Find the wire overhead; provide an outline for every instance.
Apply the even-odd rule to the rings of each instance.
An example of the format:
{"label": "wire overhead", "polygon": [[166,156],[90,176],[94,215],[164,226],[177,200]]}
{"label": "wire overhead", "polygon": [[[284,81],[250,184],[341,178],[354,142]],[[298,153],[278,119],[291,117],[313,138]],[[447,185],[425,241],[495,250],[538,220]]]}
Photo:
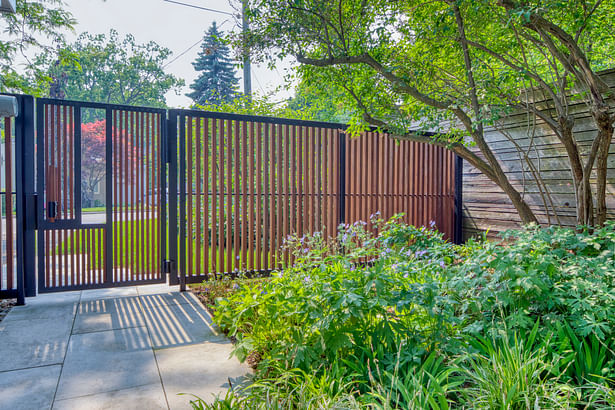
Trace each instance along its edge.
{"label": "wire overhead", "polygon": [[203,10],[232,16],[236,16],[232,13],[220,10],[195,5],[178,1],[172,0],[163,0],[163,1],[171,3],[185,6]]}

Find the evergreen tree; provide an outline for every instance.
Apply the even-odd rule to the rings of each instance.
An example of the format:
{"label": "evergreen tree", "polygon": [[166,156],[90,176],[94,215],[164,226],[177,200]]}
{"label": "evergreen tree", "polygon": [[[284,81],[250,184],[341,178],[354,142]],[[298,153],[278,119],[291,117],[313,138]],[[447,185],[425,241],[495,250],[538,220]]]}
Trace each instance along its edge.
{"label": "evergreen tree", "polygon": [[235,75],[235,70],[231,62],[229,48],[222,40],[222,34],[218,29],[215,21],[207,32],[202,43],[201,50],[193,64],[196,71],[201,73],[191,86],[194,91],[186,95],[194,100],[196,104],[217,104],[231,101],[237,96],[238,80]]}

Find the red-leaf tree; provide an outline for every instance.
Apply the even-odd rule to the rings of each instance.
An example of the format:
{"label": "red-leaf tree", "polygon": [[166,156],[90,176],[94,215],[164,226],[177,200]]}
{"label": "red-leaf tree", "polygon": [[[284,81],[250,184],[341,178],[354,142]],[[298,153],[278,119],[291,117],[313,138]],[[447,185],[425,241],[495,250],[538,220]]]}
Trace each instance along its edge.
{"label": "red-leaf tree", "polygon": [[81,147],[81,170],[82,203],[85,206],[92,206],[94,193],[97,185],[105,178],[106,172],[106,154],[105,137],[106,124],[104,120],[100,120],[95,122],[83,124],[81,126],[81,136],[82,140]]}
{"label": "red-leaf tree", "polygon": [[[106,157],[106,120],[98,120],[98,121],[87,123],[81,125],[81,172],[82,204],[88,207],[94,205],[94,195],[96,190],[96,186],[103,181],[106,176],[106,163],[108,159]],[[134,151],[134,146],[131,142],[132,138],[127,132],[116,132],[115,129],[111,133],[121,140],[122,149],[128,149],[128,160],[133,161],[137,155]]]}

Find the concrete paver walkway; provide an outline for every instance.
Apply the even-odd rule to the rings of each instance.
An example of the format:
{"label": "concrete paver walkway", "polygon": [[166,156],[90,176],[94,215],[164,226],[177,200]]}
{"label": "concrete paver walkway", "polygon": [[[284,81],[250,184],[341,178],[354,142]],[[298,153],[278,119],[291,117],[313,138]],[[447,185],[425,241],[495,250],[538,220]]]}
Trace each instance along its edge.
{"label": "concrete paver walkway", "polygon": [[209,401],[217,394],[224,394],[230,382],[235,385],[247,380],[248,368],[229,356],[232,345],[214,326],[208,313],[193,294],[177,292],[177,288],[164,285],[143,286],[70,292],[41,295],[27,300],[26,306],[15,307],[0,324],[0,409],[175,409],[190,408],[191,393]]}

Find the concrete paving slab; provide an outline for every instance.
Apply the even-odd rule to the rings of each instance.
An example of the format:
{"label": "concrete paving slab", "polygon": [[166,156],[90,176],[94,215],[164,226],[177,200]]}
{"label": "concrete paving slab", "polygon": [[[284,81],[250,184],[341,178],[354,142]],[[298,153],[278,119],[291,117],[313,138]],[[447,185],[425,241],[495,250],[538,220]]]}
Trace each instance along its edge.
{"label": "concrete paving slab", "polygon": [[145,306],[175,305],[187,304],[201,305],[200,302],[196,296],[190,292],[161,292],[156,294],[144,294],[139,296],[143,302]]}
{"label": "concrete paving slab", "polygon": [[63,292],[40,294],[38,296],[26,298],[26,306],[41,305],[49,306],[51,305],[73,303],[79,302],[81,295],[81,291],[66,291],[68,292]]}
{"label": "concrete paving slab", "polygon": [[148,385],[85,396],[55,401],[53,409],[64,410],[81,410],[85,409],[92,410],[108,410],[115,409],[122,410],[126,409],[137,410],[147,410],[168,409],[164,392],[160,383]]}
{"label": "concrete paving slab", "polygon": [[192,394],[208,402],[212,402],[216,395],[224,396],[229,386],[228,379],[235,386],[245,382],[250,373],[249,369],[246,365],[242,365],[236,358],[229,358],[232,348],[231,343],[227,341],[219,343],[208,343],[157,350],[155,352],[157,362],[169,405],[171,409],[189,409],[192,396],[177,394],[184,393]]}
{"label": "concrete paving slab", "polygon": [[28,320],[53,319],[67,317],[74,317],[79,301],[74,302],[58,303],[53,303],[48,305],[42,304],[27,304],[23,306],[17,306],[13,307],[7,316],[3,320],[7,321],[18,320]]}
{"label": "concrete paving slab", "polygon": [[125,389],[159,382],[159,376],[149,338],[145,327],[123,329],[73,335],[70,340],[62,374],[59,383],[56,398],[58,400]]}
{"label": "concrete paving slab", "polygon": [[81,302],[75,320],[72,333],[75,334],[91,332],[145,326],[145,321],[141,309],[140,303],[138,297],[123,297],[125,298],[105,299],[86,301]]}
{"label": "concrete paving slab", "polygon": [[12,371],[0,372],[0,409],[22,410],[26,410],[30,409],[34,410],[51,408],[61,370],[61,365],[53,365]]}
{"label": "concrete paving slab", "polygon": [[171,305],[156,305],[142,300],[145,318],[152,340],[153,348],[166,348],[205,342],[206,341],[216,341],[225,339],[223,335],[214,324],[211,316],[202,305],[191,304]]}
{"label": "concrete paving slab", "polygon": [[171,292],[179,292],[179,285],[173,285],[173,286],[166,284],[150,284],[148,285],[143,285],[137,286],[137,291],[139,295],[147,295],[164,293]]}
{"label": "concrete paving slab", "polygon": [[82,291],[81,298],[81,302],[87,301],[104,299],[124,297],[134,297],[138,296],[137,290],[136,286],[131,286],[127,287],[107,288],[102,289],[86,290]]}
{"label": "concrete paving slab", "polygon": [[63,363],[73,322],[73,316],[65,316],[51,319],[43,319],[3,321],[3,328],[0,334],[0,371],[13,370],[46,365]]}

